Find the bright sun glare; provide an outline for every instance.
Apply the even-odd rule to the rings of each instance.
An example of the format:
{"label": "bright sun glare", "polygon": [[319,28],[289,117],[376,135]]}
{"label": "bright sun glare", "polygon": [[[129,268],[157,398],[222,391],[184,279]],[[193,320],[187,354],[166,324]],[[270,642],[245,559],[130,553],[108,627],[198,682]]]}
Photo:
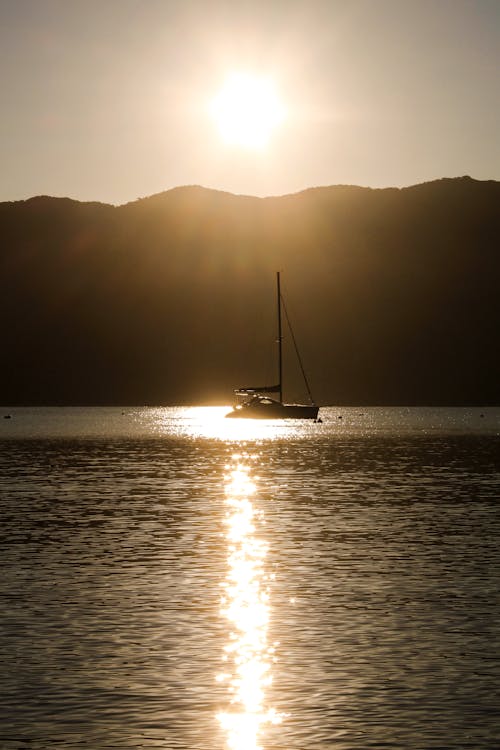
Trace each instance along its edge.
{"label": "bright sun glare", "polygon": [[226,143],[250,149],[257,149],[265,147],[268,143],[274,130],[284,120],[284,110],[271,80],[242,73],[235,73],[228,77],[222,88],[211,104],[211,113],[221,136]]}

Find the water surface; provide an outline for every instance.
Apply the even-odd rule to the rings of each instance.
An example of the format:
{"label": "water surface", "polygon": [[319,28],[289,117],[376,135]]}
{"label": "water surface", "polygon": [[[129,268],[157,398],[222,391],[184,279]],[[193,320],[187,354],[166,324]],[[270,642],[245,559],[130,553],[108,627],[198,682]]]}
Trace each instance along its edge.
{"label": "water surface", "polygon": [[0,636],[0,748],[7,750],[61,748],[130,748],[271,750],[366,750],[374,748],[498,750],[500,733],[499,702],[500,589],[499,515],[500,411],[496,409],[323,409],[323,423],[224,421],[221,409],[2,409],[0,422],[1,605]]}

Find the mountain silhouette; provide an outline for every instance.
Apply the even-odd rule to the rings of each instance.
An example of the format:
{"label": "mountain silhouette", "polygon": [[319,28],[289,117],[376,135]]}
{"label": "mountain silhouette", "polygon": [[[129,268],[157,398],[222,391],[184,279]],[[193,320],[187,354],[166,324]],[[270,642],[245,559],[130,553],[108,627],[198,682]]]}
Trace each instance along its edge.
{"label": "mountain silhouette", "polygon": [[[322,404],[486,405],[499,403],[500,365],[498,334],[500,327],[500,183],[463,177],[436,181],[405,188],[374,189],[351,186],[319,187],[280,197],[260,198],[236,195],[194,186],[182,187],[117,207],[42,196],[23,201],[0,203],[0,307],[2,354],[0,400],[6,405],[229,403],[233,388],[252,382],[272,380],[275,331],[275,271],[281,269],[284,297],[315,397]],[[304,396],[287,347],[284,394],[288,400]]]}

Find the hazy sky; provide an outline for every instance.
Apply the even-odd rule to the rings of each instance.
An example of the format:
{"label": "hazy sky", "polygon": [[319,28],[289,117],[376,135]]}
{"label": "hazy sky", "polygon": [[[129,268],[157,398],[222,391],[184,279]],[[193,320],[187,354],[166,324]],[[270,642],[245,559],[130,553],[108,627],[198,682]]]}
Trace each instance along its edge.
{"label": "hazy sky", "polygon": [[[499,94],[500,0],[102,0],[0,0],[0,200],[13,200],[43,194],[121,203],[181,185],[197,184],[238,193],[275,196],[312,186],[344,183],[371,186],[404,186],[440,177],[468,174],[479,179],[500,179],[500,107]],[[231,70],[271,77],[287,113],[264,150],[249,150],[222,142],[209,113],[209,105]]]}

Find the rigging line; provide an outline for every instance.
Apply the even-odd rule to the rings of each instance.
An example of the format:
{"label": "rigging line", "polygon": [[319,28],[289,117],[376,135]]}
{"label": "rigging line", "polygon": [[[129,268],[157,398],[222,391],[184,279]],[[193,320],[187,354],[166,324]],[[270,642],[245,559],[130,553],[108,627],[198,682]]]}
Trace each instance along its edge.
{"label": "rigging line", "polygon": [[298,348],[293,329],[291,324],[286,305],[284,299],[282,295],[280,295],[281,301],[285,315],[288,327],[290,331],[291,336],[295,351],[300,367],[301,371],[306,387],[311,404],[315,404],[304,367],[302,361]]}

